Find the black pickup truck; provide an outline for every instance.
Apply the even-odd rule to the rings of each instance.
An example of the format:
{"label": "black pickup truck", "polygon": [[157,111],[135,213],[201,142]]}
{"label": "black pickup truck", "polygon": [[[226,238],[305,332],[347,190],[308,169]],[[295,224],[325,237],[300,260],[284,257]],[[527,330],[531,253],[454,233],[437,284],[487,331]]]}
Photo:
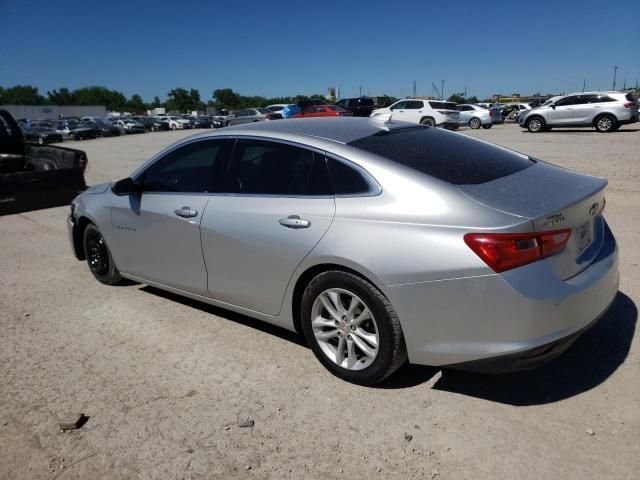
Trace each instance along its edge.
{"label": "black pickup truck", "polygon": [[78,193],[86,189],[84,174],[88,165],[86,153],[79,150],[56,146],[27,143],[20,128],[11,115],[6,110],[0,109],[0,215],[16,213],[68,204]]}

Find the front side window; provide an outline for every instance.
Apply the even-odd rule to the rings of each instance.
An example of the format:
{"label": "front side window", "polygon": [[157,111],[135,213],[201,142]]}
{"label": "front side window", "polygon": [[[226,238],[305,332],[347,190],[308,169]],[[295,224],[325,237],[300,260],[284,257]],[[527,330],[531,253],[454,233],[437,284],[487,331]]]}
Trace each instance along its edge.
{"label": "front side window", "polygon": [[292,196],[317,195],[331,195],[332,193],[326,169],[326,163],[321,155],[316,155],[312,151],[280,143],[255,140],[238,140],[234,150],[232,162],[226,179],[224,192],[231,193]]}
{"label": "front side window", "polygon": [[401,109],[405,109],[406,107],[407,102],[405,101],[401,101],[390,107],[390,110]]}
{"label": "front side window", "polygon": [[576,104],[577,100],[577,96],[571,96],[559,100],[554,104],[557,106],[568,106]]}
{"label": "front side window", "polygon": [[155,162],[143,172],[139,179],[142,185],[143,191],[158,192],[208,193],[218,191],[231,151],[233,140],[205,140],[196,142],[177,148]]}

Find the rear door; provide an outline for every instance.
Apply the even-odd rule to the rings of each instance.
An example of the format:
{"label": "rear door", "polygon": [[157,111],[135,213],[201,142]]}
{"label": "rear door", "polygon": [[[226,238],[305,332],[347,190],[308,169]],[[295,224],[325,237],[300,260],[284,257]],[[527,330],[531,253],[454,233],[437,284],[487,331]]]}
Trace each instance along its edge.
{"label": "rear door", "polygon": [[237,139],[223,194],[215,196],[202,218],[202,245],[208,273],[209,296],[219,301],[271,315],[279,314],[286,289],[294,270],[328,230],[335,212],[335,203],[329,182],[325,157],[311,151],[284,143],[249,139]]}

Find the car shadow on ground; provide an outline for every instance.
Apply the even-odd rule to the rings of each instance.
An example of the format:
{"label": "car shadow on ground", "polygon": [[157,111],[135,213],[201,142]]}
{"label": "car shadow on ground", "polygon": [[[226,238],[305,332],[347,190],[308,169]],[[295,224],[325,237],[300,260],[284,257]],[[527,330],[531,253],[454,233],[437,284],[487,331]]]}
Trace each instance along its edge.
{"label": "car shadow on ground", "polygon": [[[517,406],[524,406],[551,403],[583,393],[603,383],[626,359],[634,336],[638,313],[635,302],[619,291],[609,310],[595,325],[576,340],[569,350],[553,361],[534,370],[497,375],[492,375],[406,364],[386,380],[373,388],[390,389],[401,389],[415,387],[435,378],[440,371],[441,377],[434,382],[433,389],[454,393]],[[140,290],[258,330],[301,346],[308,347],[302,335],[247,316],[149,286],[142,286]],[[310,361],[316,360],[310,356]]]}
{"label": "car shadow on ground", "polygon": [[[534,370],[497,375],[491,375],[443,369],[441,377],[434,384],[433,389],[465,395],[516,406],[524,406],[551,403],[577,395],[598,386],[614,373],[627,357],[635,331],[638,313],[635,303],[625,294],[619,292],[608,312],[591,328],[575,341],[569,350],[556,359]],[[382,384],[382,388],[405,388],[430,380],[439,370],[434,368],[406,365],[386,382]]]}
{"label": "car shadow on ground", "polygon": [[155,287],[145,285],[140,288],[141,291],[155,295],[202,311],[261,331],[296,344],[301,346],[308,347],[303,336],[280,327],[228,310],[211,305],[176,294],[159,289]]}
{"label": "car shadow on ground", "polygon": [[[576,133],[598,133],[596,130],[590,127],[586,127],[578,129],[576,128],[567,128],[555,127],[551,130],[547,130],[543,132],[537,132],[536,135],[538,135],[542,133],[547,134]],[[621,127],[621,128],[612,132],[609,132],[610,134],[639,132],[640,129],[636,128],[626,129]],[[523,129],[521,133],[532,134],[527,129]]]}

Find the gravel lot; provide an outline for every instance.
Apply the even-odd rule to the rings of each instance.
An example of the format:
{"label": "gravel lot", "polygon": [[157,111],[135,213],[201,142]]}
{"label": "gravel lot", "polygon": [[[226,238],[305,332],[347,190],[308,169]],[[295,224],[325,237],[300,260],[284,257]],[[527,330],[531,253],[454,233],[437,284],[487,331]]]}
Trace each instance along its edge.
{"label": "gravel lot", "polygon": [[[74,260],[66,236],[67,207],[0,217],[0,426],[0,479],[69,478],[176,478],[344,478],[533,479],[640,478],[640,341],[635,333],[640,289],[640,127],[630,125],[613,134],[598,134],[590,130],[556,131],[533,135],[512,124],[494,126],[491,130],[461,131],[576,170],[609,178],[606,215],[621,246],[621,290],[610,312],[563,356],[536,371],[494,377],[407,365],[381,388],[357,387],[334,378],[317,362],[301,337],[260,322],[143,286],[105,287],[94,280],[84,263]],[[87,151],[90,162],[88,184],[122,178],[159,149],[192,132],[165,132],[73,143]],[[62,434],[57,425],[71,412],[84,412],[90,419],[81,429]],[[248,418],[255,421],[254,427],[242,428],[238,423]]]}

